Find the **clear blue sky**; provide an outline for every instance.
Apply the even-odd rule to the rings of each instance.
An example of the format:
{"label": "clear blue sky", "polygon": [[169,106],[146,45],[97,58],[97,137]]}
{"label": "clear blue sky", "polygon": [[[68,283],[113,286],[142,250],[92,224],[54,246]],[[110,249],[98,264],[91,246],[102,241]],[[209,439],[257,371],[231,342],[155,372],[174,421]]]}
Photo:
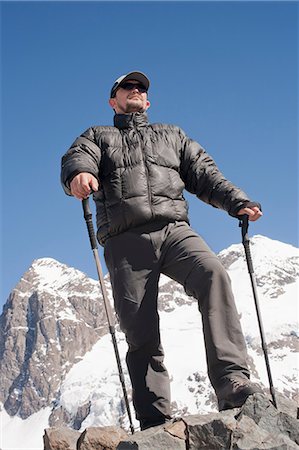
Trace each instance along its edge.
{"label": "clear blue sky", "polygon": [[[93,124],[111,125],[113,114],[107,102],[109,90],[115,78],[131,70],[143,70],[151,79],[149,119],[153,122],[173,123],[182,127],[189,136],[201,143],[214,158],[225,175],[263,205],[264,218],[250,227],[250,234],[260,234],[298,246],[298,44],[298,2],[127,2],[1,2],[2,40],[2,179],[1,212],[2,262],[1,303],[5,302],[10,291],[35,258],[52,257],[97,278],[82,215],[80,202],[64,195],[59,182],[61,157],[76,137]],[[216,252],[240,240],[240,231],[236,220],[188,195],[191,223]]]}

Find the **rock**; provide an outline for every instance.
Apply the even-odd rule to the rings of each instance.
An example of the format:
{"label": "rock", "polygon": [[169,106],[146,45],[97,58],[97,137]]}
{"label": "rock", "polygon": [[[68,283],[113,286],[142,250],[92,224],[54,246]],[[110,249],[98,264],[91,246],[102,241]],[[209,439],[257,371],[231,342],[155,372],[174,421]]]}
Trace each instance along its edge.
{"label": "rock", "polygon": [[125,441],[129,436],[120,428],[111,426],[113,427],[94,427],[88,428],[82,433],[77,442],[76,450],[89,450],[93,449],[100,450],[115,450],[118,445],[120,441]]}
{"label": "rock", "polygon": [[[187,416],[169,423],[138,432],[129,436],[121,429],[116,427],[88,428],[82,433],[78,440],[76,450],[200,450],[218,450],[222,449],[245,450],[293,450],[298,449],[299,440],[298,421],[295,417],[296,404],[290,400],[279,398],[278,406],[282,405],[283,410],[276,409],[268,398],[260,393],[249,397],[242,407],[217,413]],[[68,435],[64,436],[61,430],[68,430],[64,428],[56,432],[46,430],[44,439],[45,445],[44,450],[55,450],[76,449],[66,445]],[[61,439],[61,445],[57,444],[59,435]],[[290,409],[291,415],[286,411]]]}
{"label": "rock", "polygon": [[263,449],[282,450],[287,450],[298,449],[297,445],[286,439],[281,435],[275,433],[273,434],[269,432],[258,426],[253,420],[246,416],[244,416],[236,423],[236,427],[232,435],[232,445],[234,450],[259,450]]}
{"label": "rock", "polygon": [[[256,395],[249,397],[247,401],[241,410],[238,419],[242,418],[244,416],[250,417],[259,427],[259,428],[269,432],[271,436],[276,438],[291,445],[290,440],[299,445],[299,428],[298,420],[290,414],[280,410],[280,404],[279,400],[277,401],[278,405],[278,409],[275,408],[272,403],[264,396],[260,394],[256,394]],[[292,411],[291,406],[289,411]],[[290,404],[294,402],[290,402]]]}
{"label": "rock", "polygon": [[177,420],[176,419],[173,423],[165,425],[165,430],[172,435],[181,439],[186,439],[187,435],[186,425],[184,421],[181,419]]}
{"label": "rock", "polygon": [[205,415],[195,415],[184,418],[187,427],[189,446],[189,450],[196,450],[200,449],[217,450],[231,448],[231,439],[234,428],[235,430],[236,422],[233,411],[228,412],[204,414]]}
{"label": "rock", "polygon": [[263,394],[256,394],[249,397],[243,407],[212,414],[190,416],[184,419],[187,426],[188,436],[188,449],[192,450],[205,449],[214,450],[231,448],[235,450],[258,450],[267,448],[270,449],[294,449],[298,448],[298,424],[295,418],[287,414],[276,409],[270,401]]}
{"label": "rock", "polygon": [[299,419],[298,412],[299,396],[299,392],[298,392],[296,397],[291,400],[291,399],[283,395],[276,391],[276,395],[278,406],[279,411],[283,412],[287,414],[296,419]]}
{"label": "rock", "polygon": [[173,424],[162,425],[151,428],[144,431],[137,432],[127,440],[119,443],[115,450],[186,450],[186,434],[181,432],[187,428],[183,422],[180,425],[175,423]]}
{"label": "rock", "polygon": [[79,430],[80,429],[83,422],[86,418],[89,415],[91,406],[91,402],[90,401],[85,404],[79,407],[74,418],[72,426],[75,430]]}
{"label": "rock", "polygon": [[[67,424],[71,422],[71,414],[67,411],[61,406],[59,407],[54,409],[51,413],[48,420],[50,428],[51,427],[56,428],[65,427],[65,424]],[[71,427],[75,429],[77,428],[73,427]]]}
{"label": "rock", "polygon": [[62,428],[52,428],[46,429],[43,437],[44,445],[44,450],[76,450],[76,444],[78,439],[81,433],[79,432],[67,427]]}

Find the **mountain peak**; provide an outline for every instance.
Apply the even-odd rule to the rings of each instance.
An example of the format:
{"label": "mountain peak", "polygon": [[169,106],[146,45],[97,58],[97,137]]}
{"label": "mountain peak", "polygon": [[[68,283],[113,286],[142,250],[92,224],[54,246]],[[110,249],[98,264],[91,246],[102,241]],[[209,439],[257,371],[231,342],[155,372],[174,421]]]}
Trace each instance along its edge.
{"label": "mountain peak", "polygon": [[[277,240],[272,239],[262,235],[257,234],[250,238],[250,244],[253,253],[260,258],[262,257],[266,258],[270,257],[270,258],[278,256],[283,258],[287,258],[295,256],[299,256],[299,249],[291,244],[287,244]],[[243,246],[240,242],[239,244],[233,244],[219,253],[219,256],[222,257],[228,254],[232,253],[236,253],[240,255],[244,254]]]}
{"label": "mountain peak", "polygon": [[68,293],[72,284],[77,286],[84,281],[93,282],[84,273],[78,270],[49,257],[45,257],[34,260],[29,270],[25,273],[22,279],[30,282],[32,286],[40,291],[43,290],[58,291],[61,296]]}
{"label": "mountain peak", "polygon": [[252,246],[258,246],[261,253],[268,255],[274,256],[278,254],[282,257],[289,257],[299,255],[299,249],[291,244],[284,243],[278,240],[275,240],[265,236],[257,234],[253,236],[250,240]]}
{"label": "mountain peak", "polygon": [[[299,249],[291,245],[260,235],[254,235],[250,240],[250,247],[254,271],[256,275],[257,284],[261,289],[263,294],[270,296],[272,298],[276,298],[285,292],[285,287],[297,280],[299,269]],[[225,268],[233,273],[240,269],[243,271],[247,270],[245,259],[245,252],[242,244],[234,244],[222,251],[218,255]]]}

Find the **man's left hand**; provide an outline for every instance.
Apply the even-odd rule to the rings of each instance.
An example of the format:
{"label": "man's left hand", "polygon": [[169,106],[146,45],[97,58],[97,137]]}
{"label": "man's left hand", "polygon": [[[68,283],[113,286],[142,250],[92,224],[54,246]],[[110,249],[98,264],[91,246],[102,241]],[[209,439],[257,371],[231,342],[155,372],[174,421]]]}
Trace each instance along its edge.
{"label": "man's left hand", "polygon": [[249,221],[255,221],[259,219],[263,214],[261,210],[256,206],[252,206],[254,207],[246,207],[241,209],[238,213],[238,215],[248,215],[249,217],[248,216]]}

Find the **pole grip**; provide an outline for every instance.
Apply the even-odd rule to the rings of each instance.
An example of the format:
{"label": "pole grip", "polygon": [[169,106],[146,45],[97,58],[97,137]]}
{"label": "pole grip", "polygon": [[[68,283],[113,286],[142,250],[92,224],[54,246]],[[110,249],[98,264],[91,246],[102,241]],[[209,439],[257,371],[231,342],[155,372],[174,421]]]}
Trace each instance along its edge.
{"label": "pole grip", "polygon": [[242,243],[249,242],[248,231],[249,222],[249,218],[247,214],[240,216],[239,221],[239,227],[241,227],[242,237]]}
{"label": "pole grip", "polygon": [[92,250],[94,250],[98,248],[94,228],[93,226],[92,215],[89,203],[89,198],[87,198],[82,200],[82,205],[84,214],[84,218],[86,223],[89,237],[90,243]]}
{"label": "pole grip", "polygon": [[248,268],[248,272],[251,274],[255,273],[254,272],[253,264],[251,256],[250,246],[250,242],[248,234],[249,220],[249,218],[247,214],[241,216],[239,220],[240,220],[239,226],[241,227],[242,235],[242,242],[244,247]]}

